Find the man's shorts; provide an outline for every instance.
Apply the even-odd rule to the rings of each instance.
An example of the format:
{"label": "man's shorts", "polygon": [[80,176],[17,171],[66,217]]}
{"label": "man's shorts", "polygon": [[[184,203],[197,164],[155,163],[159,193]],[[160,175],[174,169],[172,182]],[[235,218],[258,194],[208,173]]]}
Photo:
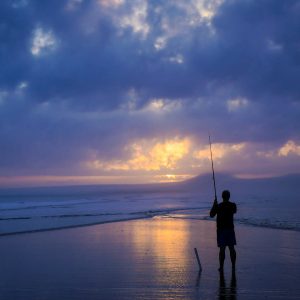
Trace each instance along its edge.
{"label": "man's shorts", "polygon": [[217,229],[217,241],[218,247],[232,246],[236,245],[236,240],[235,233],[234,229]]}

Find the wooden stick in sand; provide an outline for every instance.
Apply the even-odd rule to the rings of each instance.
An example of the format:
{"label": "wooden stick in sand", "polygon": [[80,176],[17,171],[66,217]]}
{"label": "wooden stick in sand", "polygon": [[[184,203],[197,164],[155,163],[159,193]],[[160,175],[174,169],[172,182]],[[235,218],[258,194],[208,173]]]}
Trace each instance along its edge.
{"label": "wooden stick in sand", "polygon": [[194,248],[194,250],[196,257],[199,267],[199,270],[201,273],[202,269],[202,268],[200,260],[198,253],[197,248]]}

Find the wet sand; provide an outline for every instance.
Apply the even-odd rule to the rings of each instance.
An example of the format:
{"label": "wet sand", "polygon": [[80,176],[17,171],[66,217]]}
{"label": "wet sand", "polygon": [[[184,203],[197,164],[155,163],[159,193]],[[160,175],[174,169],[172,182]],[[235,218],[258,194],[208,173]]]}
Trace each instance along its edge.
{"label": "wet sand", "polygon": [[[23,299],[164,299],[300,299],[300,232],[241,226],[236,226],[238,246],[237,251],[238,256],[236,278],[232,278],[228,251],[226,259],[224,277],[219,277],[218,266],[218,252],[214,222],[164,218],[120,222],[54,231],[0,237],[0,299]],[[203,270],[200,275],[193,248],[198,247]]]}

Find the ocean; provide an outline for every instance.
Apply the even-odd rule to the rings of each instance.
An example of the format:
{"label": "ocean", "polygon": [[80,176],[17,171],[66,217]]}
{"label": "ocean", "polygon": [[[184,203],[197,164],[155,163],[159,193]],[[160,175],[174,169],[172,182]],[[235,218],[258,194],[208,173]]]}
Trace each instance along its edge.
{"label": "ocean", "polygon": [[[203,190],[194,188],[193,185],[110,185],[57,187],[4,189],[0,190],[0,235],[7,235],[91,225],[128,220],[158,217],[204,220],[210,222],[214,220],[209,217],[209,211],[212,204],[212,193],[209,189]],[[249,188],[236,191],[232,190],[232,201],[236,202],[238,209],[235,219],[235,223],[247,226],[256,226],[287,230],[300,231],[300,213],[299,198],[296,190],[283,190],[281,194],[269,188],[269,192],[264,192],[260,189]]]}

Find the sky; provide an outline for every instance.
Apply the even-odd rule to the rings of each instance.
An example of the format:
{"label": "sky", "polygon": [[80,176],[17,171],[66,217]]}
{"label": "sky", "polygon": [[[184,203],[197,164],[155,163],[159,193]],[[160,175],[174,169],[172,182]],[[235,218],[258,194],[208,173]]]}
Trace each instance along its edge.
{"label": "sky", "polygon": [[178,181],[211,171],[208,136],[211,134],[215,171],[243,178],[271,177],[300,172],[300,81],[300,1],[248,0],[90,0],[1,0],[0,8],[0,186],[108,183],[138,183]]}

